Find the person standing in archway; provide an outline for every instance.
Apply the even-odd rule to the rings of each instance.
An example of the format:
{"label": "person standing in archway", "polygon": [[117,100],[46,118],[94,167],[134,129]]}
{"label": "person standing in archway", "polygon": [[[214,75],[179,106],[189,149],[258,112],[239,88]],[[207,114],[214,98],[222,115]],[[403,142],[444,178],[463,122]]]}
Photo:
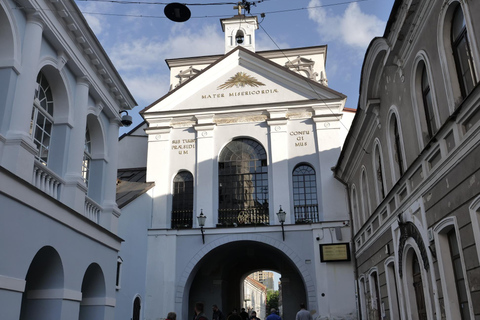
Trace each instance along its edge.
{"label": "person standing in archway", "polygon": [[307,311],[304,303],[301,303],[300,306],[301,309],[297,312],[295,320],[312,320],[312,316],[310,312],[308,310]]}
{"label": "person standing in archway", "polygon": [[252,310],[251,315],[249,319],[252,320],[259,320],[261,319],[256,316],[256,311],[253,311]]}
{"label": "person standing in archway", "polygon": [[245,308],[241,308],[240,316],[242,319],[243,320],[248,320],[249,318],[248,314],[245,310]]}
{"label": "person standing in archway", "polygon": [[274,308],[273,307],[270,311],[270,315],[267,316],[266,320],[282,320],[280,316],[276,313],[276,309]]}
{"label": "person standing in archway", "polygon": [[201,302],[197,302],[195,305],[195,315],[194,320],[208,320],[208,319],[204,313],[204,304]]}
{"label": "person standing in archway", "polygon": [[225,320],[225,318],[222,312],[218,307],[218,306],[214,304],[212,307],[213,312],[212,319],[213,320]]}
{"label": "person standing in archway", "polygon": [[232,312],[227,318],[227,320],[242,320],[239,314],[238,313],[236,308],[235,307],[232,311]]}

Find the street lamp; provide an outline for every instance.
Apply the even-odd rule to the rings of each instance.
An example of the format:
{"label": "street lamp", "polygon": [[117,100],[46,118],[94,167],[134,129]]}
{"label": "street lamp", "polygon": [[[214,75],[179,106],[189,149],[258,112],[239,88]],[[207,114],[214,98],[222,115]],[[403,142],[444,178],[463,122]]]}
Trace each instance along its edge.
{"label": "street lamp", "polygon": [[277,212],[278,219],[281,224],[282,230],[283,241],[285,241],[284,227],[285,217],[286,219],[286,214],[282,209],[280,204],[280,208],[278,214]]}
{"label": "street lamp", "polygon": [[198,225],[199,225],[201,229],[202,237],[203,244],[205,244],[204,231],[203,227],[205,226],[206,217],[203,213],[203,209],[201,209],[201,213],[198,217],[197,215]]}

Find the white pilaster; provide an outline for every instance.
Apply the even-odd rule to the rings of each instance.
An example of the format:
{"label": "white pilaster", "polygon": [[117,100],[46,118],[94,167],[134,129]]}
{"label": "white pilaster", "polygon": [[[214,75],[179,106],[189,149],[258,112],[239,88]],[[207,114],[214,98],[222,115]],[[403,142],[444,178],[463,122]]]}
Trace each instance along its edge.
{"label": "white pilaster", "polygon": [[[271,182],[269,185],[270,195],[273,195],[273,200],[270,207],[270,225],[275,221],[275,224],[279,224],[278,218],[276,214],[279,210],[281,205],[283,210],[287,213],[285,221],[286,224],[294,223],[292,216],[292,208],[290,204],[289,171],[288,166],[288,142],[287,119],[283,117],[278,119],[273,119],[266,121],[270,127],[269,133],[270,156],[271,162],[269,168],[271,172],[269,176]],[[273,114],[270,115],[272,118]]]}
{"label": "white pilaster", "polygon": [[170,224],[171,210],[168,210],[168,203],[167,198],[171,192],[172,179],[169,175],[170,161],[170,137],[171,127],[167,126],[155,127],[147,129],[148,139],[147,170],[147,181],[152,181],[156,184],[153,190],[153,203],[152,224],[152,228],[169,228]]}
{"label": "white pilaster", "polygon": [[194,127],[197,133],[197,163],[195,185],[196,205],[194,208],[194,220],[193,224],[196,226],[198,222],[196,218],[202,209],[207,218],[205,224],[206,227],[214,227],[218,220],[218,211],[214,213],[214,198],[213,193],[218,189],[213,186],[214,168],[214,163],[216,163],[216,158],[214,154],[214,142],[213,133],[215,125],[210,123],[211,124],[199,124]]}
{"label": "white pilaster", "polygon": [[32,171],[24,168],[33,168],[34,155],[36,152],[36,148],[29,133],[30,122],[33,105],[33,100],[36,83],[36,78],[39,72],[38,65],[40,54],[42,39],[42,35],[44,26],[40,16],[37,12],[28,15],[25,29],[25,33],[22,52],[22,62],[20,74],[18,75],[16,88],[9,126],[6,135],[6,140],[3,154],[0,163],[18,176],[28,181],[32,180]]}
{"label": "white pilaster", "polygon": [[315,121],[316,137],[320,169],[319,176],[320,182],[319,195],[321,198],[319,212],[320,216],[320,220],[328,220],[349,219],[347,204],[345,200],[345,187],[338,181],[334,177],[332,169],[336,164],[341,151],[340,134],[340,129],[341,113],[334,115],[328,115],[316,116],[312,119]]}
{"label": "white pilaster", "polygon": [[81,173],[85,141],[85,133],[87,112],[88,96],[90,83],[84,78],[79,78],[77,81],[74,104],[74,114],[75,124],[70,133],[70,140],[68,144],[67,159],[67,165],[65,177],[65,184],[61,195],[62,201],[74,209],[79,212],[83,212],[84,208],[86,188]]}
{"label": "white pilaster", "polygon": [[102,206],[104,209],[100,216],[100,224],[105,228],[113,233],[117,233],[118,223],[118,219],[121,214],[116,202],[116,190],[117,170],[118,148],[118,135],[120,123],[119,119],[116,118],[111,120],[108,129],[107,149],[108,163],[106,167],[104,186],[105,194],[104,200]]}

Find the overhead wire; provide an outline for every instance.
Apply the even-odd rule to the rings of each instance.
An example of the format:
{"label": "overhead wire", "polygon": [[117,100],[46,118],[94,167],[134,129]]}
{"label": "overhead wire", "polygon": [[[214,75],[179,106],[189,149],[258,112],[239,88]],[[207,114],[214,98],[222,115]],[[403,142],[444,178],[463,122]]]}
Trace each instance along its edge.
{"label": "overhead wire", "polygon": [[[331,7],[355,3],[363,2],[372,0],[353,0],[335,3],[305,7],[271,11],[260,12],[252,13],[255,14],[274,14],[291,12],[326,7]],[[137,18],[167,19],[169,19],[163,15],[159,16],[159,15],[130,14],[106,12],[93,12],[81,10],[82,14],[106,16]],[[169,3],[157,2],[127,1],[116,0],[74,0],[77,2],[93,2],[91,3],[99,2],[119,4],[130,4],[134,5],[138,4],[153,5],[163,5]],[[191,16],[191,19],[218,18],[228,17],[231,15],[201,15],[197,16]],[[193,4],[186,4],[188,5],[203,6],[220,4],[225,5],[238,4],[238,2],[226,2],[222,3],[209,3],[201,4],[197,3]],[[59,10],[41,8],[42,11],[59,12]],[[18,6],[13,9],[27,9],[26,7]],[[272,0],[264,0],[255,2],[258,3]],[[64,10],[60,10],[64,12],[70,12]]]}

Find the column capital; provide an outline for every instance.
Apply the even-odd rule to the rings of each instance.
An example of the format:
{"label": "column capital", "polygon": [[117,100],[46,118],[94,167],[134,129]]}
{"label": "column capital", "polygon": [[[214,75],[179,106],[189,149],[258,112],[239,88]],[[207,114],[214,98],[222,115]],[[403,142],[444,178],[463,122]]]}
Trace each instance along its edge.
{"label": "column capital", "polygon": [[85,87],[89,88],[91,84],[91,83],[88,78],[88,77],[85,76],[81,76],[76,78],[77,85],[87,86]]}
{"label": "column capital", "polygon": [[45,26],[44,22],[39,12],[37,11],[33,12],[32,12],[27,15],[27,23],[32,23],[37,25],[43,30]]}

